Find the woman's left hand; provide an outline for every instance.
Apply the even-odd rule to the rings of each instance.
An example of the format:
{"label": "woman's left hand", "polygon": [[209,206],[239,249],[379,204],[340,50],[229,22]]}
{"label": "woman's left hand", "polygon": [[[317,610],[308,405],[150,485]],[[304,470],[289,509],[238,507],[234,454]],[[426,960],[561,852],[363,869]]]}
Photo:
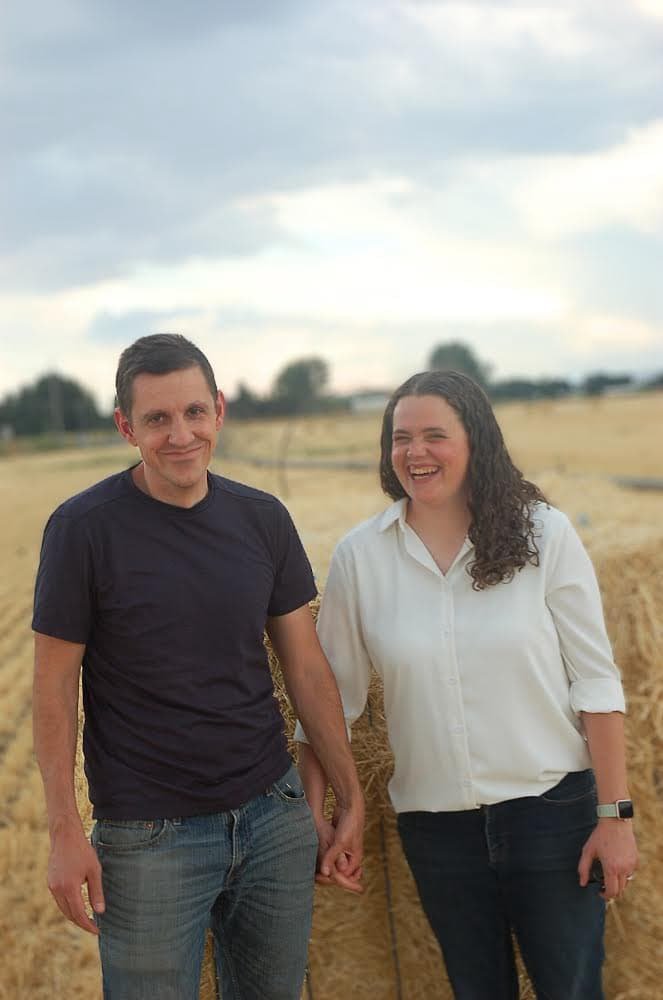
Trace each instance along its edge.
{"label": "woman's left hand", "polygon": [[590,869],[593,859],[598,857],[603,868],[604,884],[601,895],[607,901],[617,898],[621,894],[632,877],[638,865],[638,854],[631,821],[612,818],[599,819],[595,828],[585,844],[580,859],[578,867],[580,886],[586,886],[589,880]]}

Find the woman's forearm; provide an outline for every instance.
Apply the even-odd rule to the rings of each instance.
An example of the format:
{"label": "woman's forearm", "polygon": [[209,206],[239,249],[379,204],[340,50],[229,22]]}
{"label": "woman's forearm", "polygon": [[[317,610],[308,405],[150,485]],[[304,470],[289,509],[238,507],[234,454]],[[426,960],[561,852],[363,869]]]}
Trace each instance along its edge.
{"label": "woman's forearm", "polygon": [[582,712],[582,718],[593,768],[596,780],[599,803],[606,804],[622,799],[629,798],[627,779],[624,727],[624,716],[621,712],[601,713],[592,713]]}

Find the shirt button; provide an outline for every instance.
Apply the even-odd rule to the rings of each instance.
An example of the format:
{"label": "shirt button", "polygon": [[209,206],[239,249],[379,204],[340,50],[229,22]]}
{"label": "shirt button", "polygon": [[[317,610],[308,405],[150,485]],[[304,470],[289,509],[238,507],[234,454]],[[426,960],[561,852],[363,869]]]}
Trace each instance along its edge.
{"label": "shirt button", "polygon": [[470,779],[463,779],[461,784],[465,787],[470,787],[472,783]]}
{"label": "shirt button", "polygon": [[454,677],[449,677],[448,679],[448,683],[449,685],[453,685],[457,684],[457,679]]}
{"label": "shirt button", "polygon": [[461,734],[465,732],[465,730],[463,726],[455,726],[457,727],[453,727],[452,732],[456,734]]}

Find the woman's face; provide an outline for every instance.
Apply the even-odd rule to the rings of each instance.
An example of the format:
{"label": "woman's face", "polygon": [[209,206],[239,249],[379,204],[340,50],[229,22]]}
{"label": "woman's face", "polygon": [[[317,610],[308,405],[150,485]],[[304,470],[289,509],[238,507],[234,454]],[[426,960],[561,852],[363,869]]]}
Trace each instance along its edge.
{"label": "woman's face", "polygon": [[450,503],[467,502],[467,485],[470,451],[468,435],[458,414],[442,397],[436,395],[404,396],[394,409],[391,458],[395,474],[405,491],[414,503],[436,507],[444,507]]}

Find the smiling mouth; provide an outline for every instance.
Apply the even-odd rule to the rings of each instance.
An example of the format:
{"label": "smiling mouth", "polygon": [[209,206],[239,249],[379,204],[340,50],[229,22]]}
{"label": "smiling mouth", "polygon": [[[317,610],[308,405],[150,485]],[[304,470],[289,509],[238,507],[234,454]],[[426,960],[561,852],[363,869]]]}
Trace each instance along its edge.
{"label": "smiling mouth", "polygon": [[197,446],[196,448],[192,449],[182,452],[166,452],[166,456],[174,460],[184,460],[195,457],[200,451],[202,446]]}
{"label": "smiling mouth", "polygon": [[439,466],[431,466],[429,467],[423,467],[415,469],[411,467],[408,471],[410,476],[413,480],[425,479],[430,477],[439,471]]}

